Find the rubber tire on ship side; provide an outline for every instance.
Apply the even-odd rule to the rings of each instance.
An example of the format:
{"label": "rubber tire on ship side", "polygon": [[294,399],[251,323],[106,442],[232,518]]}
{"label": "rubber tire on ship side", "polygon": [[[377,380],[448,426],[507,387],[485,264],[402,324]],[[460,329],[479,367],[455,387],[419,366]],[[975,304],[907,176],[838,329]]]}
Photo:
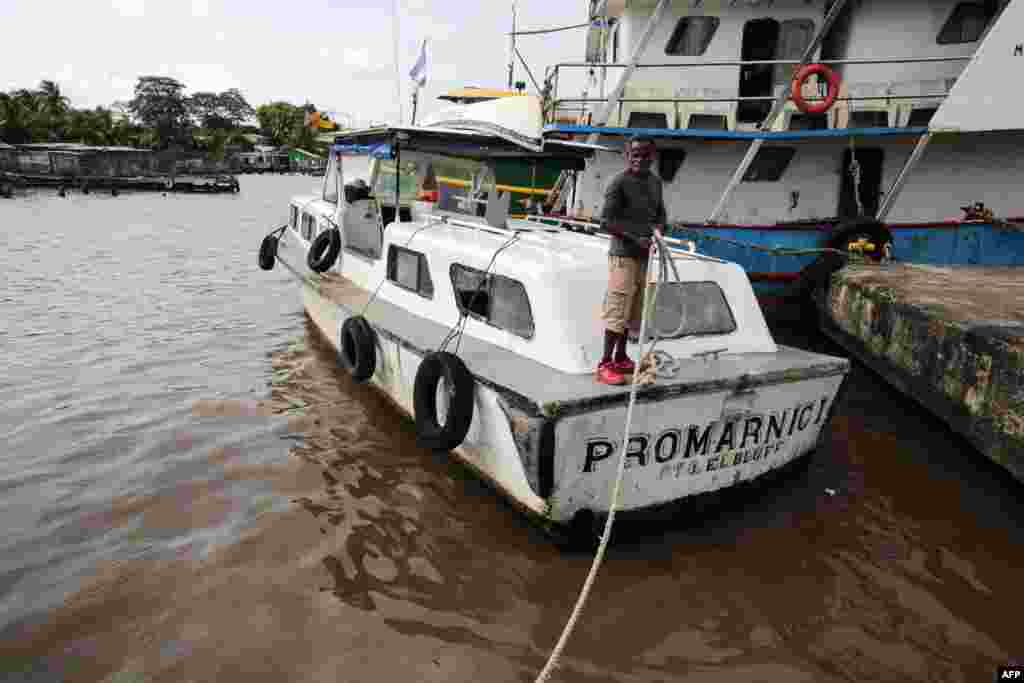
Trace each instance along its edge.
{"label": "rubber tire on ship side", "polygon": [[354,316],[345,320],[341,328],[339,344],[341,361],[355,382],[360,383],[364,382],[372,377],[375,371],[376,363],[376,334],[365,318],[361,316]]}
{"label": "rubber tire on ship side", "polygon": [[272,270],[275,264],[278,244],[278,238],[274,235],[267,235],[261,244],[259,255],[259,264],[260,268],[267,271]]}
{"label": "rubber tire on ship side", "polygon": [[[460,445],[464,440],[472,421],[474,406],[474,380],[463,362],[455,355],[445,352],[432,352],[424,358],[417,371],[414,384],[414,414],[418,440],[421,445],[436,451],[449,451]],[[438,423],[437,402],[437,389],[442,376],[449,391],[453,391],[448,408],[445,424]]]}
{"label": "rubber tire on ship side", "polygon": [[884,253],[884,245],[893,243],[891,233],[879,222],[872,219],[860,219],[839,224],[836,229],[834,235],[830,241],[829,246],[847,253],[849,245],[856,242],[861,238],[865,238],[875,246],[874,250],[864,253],[868,258],[877,262],[882,260]]}
{"label": "rubber tire on ship side", "polygon": [[307,255],[307,264],[312,271],[319,273],[326,272],[335,262],[340,252],[341,244],[340,235],[336,229],[330,229],[319,234],[314,240]]}

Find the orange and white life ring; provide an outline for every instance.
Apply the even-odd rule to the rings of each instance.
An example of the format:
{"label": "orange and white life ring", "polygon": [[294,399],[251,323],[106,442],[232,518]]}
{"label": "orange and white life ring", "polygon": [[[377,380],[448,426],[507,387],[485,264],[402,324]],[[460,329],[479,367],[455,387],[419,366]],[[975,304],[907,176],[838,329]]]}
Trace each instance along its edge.
{"label": "orange and white life ring", "polygon": [[[793,77],[791,92],[791,99],[800,111],[806,113],[822,113],[827,111],[834,103],[838,96],[840,87],[840,76],[824,64],[816,63],[803,66]],[[803,83],[813,74],[819,74],[826,79],[828,86],[827,94],[823,100],[810,104],[805,101],[802,94]]]}

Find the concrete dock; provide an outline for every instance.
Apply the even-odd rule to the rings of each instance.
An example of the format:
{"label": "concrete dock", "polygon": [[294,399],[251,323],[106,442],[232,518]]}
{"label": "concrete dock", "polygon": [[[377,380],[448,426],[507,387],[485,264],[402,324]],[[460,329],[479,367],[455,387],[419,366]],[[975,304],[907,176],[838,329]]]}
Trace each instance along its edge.
{"label": "concrete dock", "polygon": [[849,265],[833,274],[829,288],[816,300],[823,332],[909,397],[913,398],[968,440],[977,450],[1009,471],[1018,480],[1024,482],[1024,269],[1009,267],[940,267],[892,263],[883,265]]}

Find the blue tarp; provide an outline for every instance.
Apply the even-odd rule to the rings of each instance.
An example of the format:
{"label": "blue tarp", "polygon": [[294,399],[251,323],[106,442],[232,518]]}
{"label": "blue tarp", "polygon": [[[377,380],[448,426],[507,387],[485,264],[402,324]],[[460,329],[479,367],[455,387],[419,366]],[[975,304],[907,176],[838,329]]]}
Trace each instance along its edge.
{"label": "blue tarp", "polygon": [[384,144],[368,145],[348,144],[346,145],[336,144],[332,146],[332,151],[345,155],[362,156],[368,156],[379,159],[391,159],[391,154],[390,145]]}

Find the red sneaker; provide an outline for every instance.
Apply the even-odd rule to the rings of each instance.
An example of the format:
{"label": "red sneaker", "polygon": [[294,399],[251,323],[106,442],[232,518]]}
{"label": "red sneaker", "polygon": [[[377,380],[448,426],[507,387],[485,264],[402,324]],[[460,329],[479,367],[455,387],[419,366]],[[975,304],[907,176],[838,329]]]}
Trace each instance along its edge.
{"label": "red sneaker", "polygon": [[620,360],[618,359],[612,361],[612,367],[620,373],[626,375],[633,374],[635,371],[635,364],[628,356]]}
{"label": "red sneaker", "polygon": [[600,383],[611,385],[622,385],[626,383],[626,379],[621,372],[616,369],[614,362],[602,362],[598,367],[596,375],[596,380]]}

